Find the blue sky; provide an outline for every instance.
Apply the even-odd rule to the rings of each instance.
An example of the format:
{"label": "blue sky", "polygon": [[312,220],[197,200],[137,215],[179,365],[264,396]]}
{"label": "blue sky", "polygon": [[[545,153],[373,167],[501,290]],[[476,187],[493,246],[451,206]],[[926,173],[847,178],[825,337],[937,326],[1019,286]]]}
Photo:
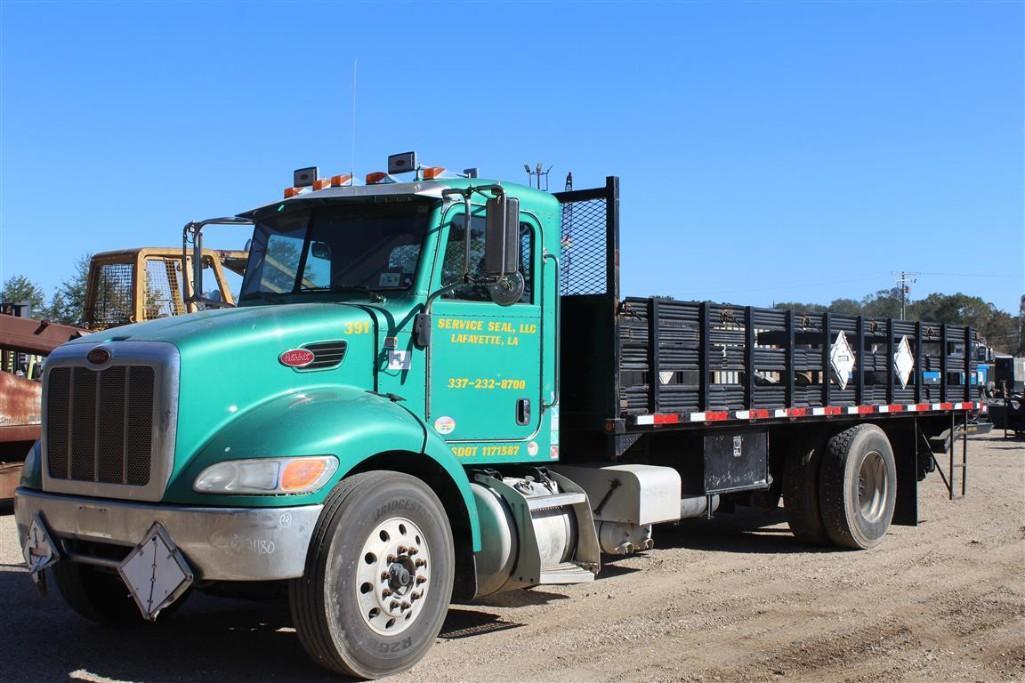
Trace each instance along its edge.
{"label": "blue sky", "polygon": [[[759,305],[785,300],[823,302],[891,287],[896,270],[919,271],[912,298],[935,291],[971,293],[1014,313],[1025,286],[1025,4],[1018,2],[940,3],[499,3],[22,2],[1,0],[0,22],[0,278],[24,272],[51,292],[83,253],[145,245],[178,245],[184,221],[240,211],[279,197],[296,167],[317,164],[326,173],[381,170],[389,153],[417,149],[423,161],[522,182],[524,162],[551,164],[553,190],[571,169],[577,188],[600,184],[608,173],[622,177],[622,273],[624,294],[658,294]],[[352,61],[358,61],[356,143],[353,155]]]}

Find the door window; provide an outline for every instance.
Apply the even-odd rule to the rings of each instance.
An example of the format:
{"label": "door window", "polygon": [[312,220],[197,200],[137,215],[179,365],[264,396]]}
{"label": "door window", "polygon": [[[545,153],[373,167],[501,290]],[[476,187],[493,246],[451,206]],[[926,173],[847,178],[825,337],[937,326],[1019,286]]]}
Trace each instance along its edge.
{"label": "door window", "polygon": [[[462,275],[465,258],[465,214],[460,214],[451,221],[442,274],[442,284],[447,284],[457,281]],[[520,271],[524,278],[525,287],[519,303],[533,303],[533,231],[528,223],[520,222],[521,251]],[[485,230],[485,217],[473,215],[470,226],[470,274],[475,278],[482,278],[484,260]],[[443,298],[468,301],[491,301],[487,285],[475,283],[461,286],[446,294]]]}

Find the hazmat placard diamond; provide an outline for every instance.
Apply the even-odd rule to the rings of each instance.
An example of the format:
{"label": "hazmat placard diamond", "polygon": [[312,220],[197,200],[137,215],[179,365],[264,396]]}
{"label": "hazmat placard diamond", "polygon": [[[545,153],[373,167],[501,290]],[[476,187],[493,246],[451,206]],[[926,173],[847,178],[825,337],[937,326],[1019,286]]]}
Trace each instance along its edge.
{"label": "hazmat placard diamond", "polygon": [[845,389],[847,385],[850,375],[855,365],[855,355],[853,350],[849,344],[843,331],[840,331],[837,336],[831,347],[830,356],[830,362],[835,374],[841,389]]}
{"label": "hazmat placard diamond", "polygon": [[914,367],[914,357],[911,351],[907,336],[905,334],[902,338],[894,355],[893,361],[894,369],[901,384],[902,388],[906,388]]}

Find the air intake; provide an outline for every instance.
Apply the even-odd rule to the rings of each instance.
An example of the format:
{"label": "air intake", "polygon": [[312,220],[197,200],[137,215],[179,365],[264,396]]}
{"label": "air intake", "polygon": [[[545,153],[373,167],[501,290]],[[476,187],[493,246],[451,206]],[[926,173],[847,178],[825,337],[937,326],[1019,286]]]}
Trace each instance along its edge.
{"label": "air intake", "polygon": [[329,369],[337,367],[342,363],[346,350],[348,344],[344,341],[334,341],[306,344],[301,347],[308,350],[314,354],[314,361],[298,370],[305,371]]}

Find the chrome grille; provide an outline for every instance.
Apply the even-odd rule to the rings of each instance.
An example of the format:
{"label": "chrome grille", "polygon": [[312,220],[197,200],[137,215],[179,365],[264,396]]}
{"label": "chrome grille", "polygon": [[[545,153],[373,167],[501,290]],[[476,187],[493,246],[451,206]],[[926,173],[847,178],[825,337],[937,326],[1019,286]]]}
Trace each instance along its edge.
{"label": "chrome grille", "polygon": [[56,367],[50,370],[47,380],[46,431],[46,449],[49,476],[54,479],[145,486],[150,481],[153,432],[154,373],[153,367],[134,365],[109,367],[98,371],[83,367]]}

